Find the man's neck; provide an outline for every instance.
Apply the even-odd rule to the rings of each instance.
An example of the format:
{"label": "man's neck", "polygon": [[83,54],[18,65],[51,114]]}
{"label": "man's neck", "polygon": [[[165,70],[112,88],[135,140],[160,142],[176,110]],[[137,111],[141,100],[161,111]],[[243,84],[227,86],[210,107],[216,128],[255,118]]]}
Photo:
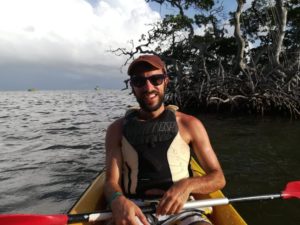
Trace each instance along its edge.
{"label": "man's neck", "polygon": [[145,120],[153,119],[156,118],[163,113],[165,109],[165,108],[163,104],[160,108],[155,111],[149,112],[146,111],[142,109],[139,110],[139,118]]}

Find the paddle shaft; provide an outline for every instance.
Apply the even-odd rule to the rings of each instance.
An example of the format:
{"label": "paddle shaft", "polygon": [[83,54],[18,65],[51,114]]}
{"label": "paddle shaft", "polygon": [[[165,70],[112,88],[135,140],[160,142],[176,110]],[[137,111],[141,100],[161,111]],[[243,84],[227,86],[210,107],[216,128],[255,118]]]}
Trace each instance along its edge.
{"label": "paddle shaft", "polygon": [[224,205],[236,202],[245,202],[263,200],[270,200],[280,198],[282,198],[282,194],[271,194],[269,195],[263,195],[246,197],[232,198],[216,198],[212,199],[200,200],[188,202],[184,205],[184,209],[198,208],[209,207],[215,206]]}
{"label": "paddle shaft", "polygon": [[[104,211],[92,213],[80,214],[73,214],[75,215],[69,214],[68,217],[68,224],[76,223],[81,222],[92,222],[106,220],[111,218],[112,216],[112,212],[108,210],[106,210]],[[143,212],[144,213],[155,213],[156,207],[154,204],[152,204],[148,206],[142,206],[141,209]]]}
{"label": "paddle shaft", "polygon": [[269,200],[281,198],[283,197],[283,194],[273,194],[269,195],[264,195],[248,197],[232,198],[231,198],[229,202],[231,203],[238,202],[256,201],[259,200]]}
{"label": "paddle shaft", "polygon": [[[263,195],[246,197],[232,198],[231,199],[225,198],[220,198],[201,200],[192,201],[185,203],[183,209],[203,208],[208,207],[216,206],[225,205],[236,202],[245,202],[263,200],[270,200],[280,198],[282,198],[282,194],[272,194],[268,195]],[[84,221],[93,222],[95,221],[106,220],[112,217],[112,215],[111,211],[102,211],[98,213],[68,215],[68,224]],[[156,208],[155,204],[153,204],[149,206],[142,206],[141,208],[144,214],[145,213],[155,213]]]}

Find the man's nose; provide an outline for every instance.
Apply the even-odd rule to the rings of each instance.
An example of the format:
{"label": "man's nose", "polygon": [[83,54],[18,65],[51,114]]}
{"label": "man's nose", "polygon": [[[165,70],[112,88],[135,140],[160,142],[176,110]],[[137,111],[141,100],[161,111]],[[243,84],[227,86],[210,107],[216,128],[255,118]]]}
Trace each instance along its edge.
{"label": "man's nose", "polygon": [[142,87],[146,90],[151,90],[155,87],[154,86],[149,80],[146,80],[146,82],[144,86]]}

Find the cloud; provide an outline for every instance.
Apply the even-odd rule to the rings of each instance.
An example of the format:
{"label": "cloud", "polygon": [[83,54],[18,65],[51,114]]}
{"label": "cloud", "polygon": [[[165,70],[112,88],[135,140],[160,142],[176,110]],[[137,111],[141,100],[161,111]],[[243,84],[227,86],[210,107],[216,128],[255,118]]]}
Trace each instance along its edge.
{"label": "cloud", "polygon": [[0,68],[6,66],[30,65],[32,69],[37,65],[40,67],[42,65],[47,68],[58,68],[69,73],[86,74],[94,74],[104,75],[109,72],[119,73],[119,68],[124,62],[124,58],[115,56],[111,53],[107,52],[111,48],[124,47],[128,46],[128,41],[132,39],[136,40],[150,28],[146,25],[154,22],[160,19],[159,14],[151,10],[148,4],[143,0],[91,0],[89,1],[81,0],[0,0]]}

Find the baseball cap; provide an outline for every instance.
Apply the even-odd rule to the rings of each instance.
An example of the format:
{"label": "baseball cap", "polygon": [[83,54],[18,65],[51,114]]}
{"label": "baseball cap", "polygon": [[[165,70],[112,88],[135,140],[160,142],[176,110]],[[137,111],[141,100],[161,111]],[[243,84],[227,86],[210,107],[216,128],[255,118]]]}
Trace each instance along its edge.
{"label": "baseball cap", "polygon": [[133,72],[136,66],[141,63],[147,63],[158,69],[162,69],[166,74],[166,68],[165,64],[161,59],[159,56],[155,55],[141,55],[131,63],[127,72],[129,76],[134,75]]}

